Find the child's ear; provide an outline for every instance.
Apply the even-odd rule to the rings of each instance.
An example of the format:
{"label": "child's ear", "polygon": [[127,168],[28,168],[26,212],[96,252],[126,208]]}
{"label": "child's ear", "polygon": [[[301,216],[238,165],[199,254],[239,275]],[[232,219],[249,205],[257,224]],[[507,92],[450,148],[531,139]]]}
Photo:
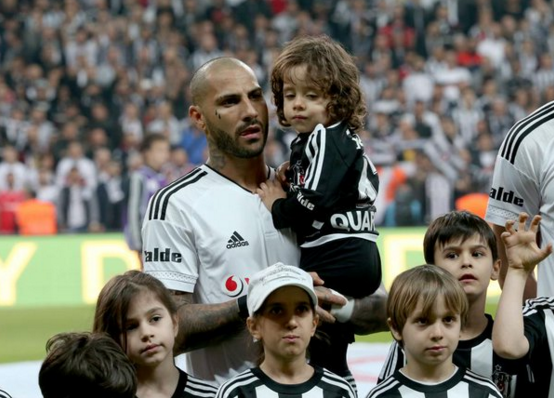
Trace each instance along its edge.
{"label": "child's ear", "polygon": [[501,265],[502,264],[500,259],[495,260],[492,267],[491,275],[490,279],[494,281],[498,280],[500,271]]}
{"label": "child's ear", "polygon": [[258,341],[262,340],[262,335],[259,330],[259,322],[253,317],[248,317],[246,321],[247,328],[254,339],[258,340]]}
{"label": "child's ear", "polygon": [[387,319],[387,323],[392,334],[394,339],[399,342],[402,341],[402,335],[400,331],[399,332],[395,326],[394,326],[392,321],[390,317]]}
{"label": "child's ear", "polygon": [[319,316],[318,314],[314,312],[312,327],[311,336],[313,337],[315,333],[317,326],[319,322]]}
{"label": "child's ear", "polygon": [[174,337],[177,337],[179,329],[179,318],[177,314],[176,314],[172,316],[172,319],[174,327]]}

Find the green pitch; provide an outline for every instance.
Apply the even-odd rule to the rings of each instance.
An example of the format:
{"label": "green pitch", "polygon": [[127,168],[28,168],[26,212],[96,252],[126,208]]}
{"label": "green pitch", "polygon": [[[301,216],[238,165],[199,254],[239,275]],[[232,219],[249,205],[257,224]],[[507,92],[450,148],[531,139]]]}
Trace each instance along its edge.
{"label": "green pitch", "polygon": [[47,340],[56,333],[72,331],[86,331],[92,329],[94,306],[82,306],[78,307],[12,308],[0,308],[0,363],[4,363],[43,359],[45,355],[45,345]]}
{"label": "green pitch", "polygon": [[[4,363],[43,359],[45,355],[45,346],[47,339],[59,332],[76,331],[86,331],[92,329],[94,306],[81,306],[79,307],[51,307],[31,309],[22,309],[8,308],[0,309],[0,363]],[[357,336],[357,341],[364,342],[388,342],[392,340],[389,331],[366,336]],[[486,312],[495,315],[497,303],[489,303]]]}

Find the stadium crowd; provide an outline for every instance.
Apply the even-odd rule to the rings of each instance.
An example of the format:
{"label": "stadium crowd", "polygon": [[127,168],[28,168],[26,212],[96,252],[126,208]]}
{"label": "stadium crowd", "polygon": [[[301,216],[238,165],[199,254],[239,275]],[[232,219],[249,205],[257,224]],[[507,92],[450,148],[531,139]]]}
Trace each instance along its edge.
{"label": "stadium crowd", "polygon": [[[172,181],[206,160],[206,138],[188,119],[190,93],[187,87],[193,71],[209,59],[232,54],[252,67],[270,100],[269,71],[282,45],[296,35],[325,33],[342,43],[357,59],[369,112],[362,138],[369,157],[379,169],[382,192],[377,204],[377,225],[422,225],[456,207],[456,202],[474,194],[487,198],[495,157],[503,138],[514,122],[554,98],[554,6],[545,0],[404,0],[68,0],[2,0],[0,10],[0,233],[21,233],[16,214],[19,203],[50,203],[50,232],[111,231],[122,230],[120,215],[125,204],[127,175],[142,165],[139,148],[144,136],[152,132],[166,134],[172,146],[171,160],[164,171]],[[275,167],[289,158],[289,145],[296,133],[281,128],[272,113],[266,159]],[[31,210],[27,217],[37,217]]]}

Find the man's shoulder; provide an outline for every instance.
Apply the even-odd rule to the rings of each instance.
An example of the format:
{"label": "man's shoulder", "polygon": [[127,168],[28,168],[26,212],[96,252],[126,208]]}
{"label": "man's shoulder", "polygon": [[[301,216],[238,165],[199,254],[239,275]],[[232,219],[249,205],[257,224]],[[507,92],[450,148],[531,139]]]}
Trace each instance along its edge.
{"label": "man's shoulder", "polygon": [[170,213],[172,208],[181,208],[190,204],[194,199],[198,198],[199,193],[204,193],[209,187],[212,182],[208,177],[209,171],[199,166],[184,176],[178,179],[157,191],[152,197],[150,201],[150,207],[147,216],[147,220],[165,220],[168,213]]}
{"label": "man's shoulder", "polygon": [[505,137],[498,153],[498,157],[504,159],[512,164],[517,164],[518,153],[529,152],[532,158],[536,160],[544,159],[540,154],[548,150],[549,146],[554,142],[554,101],[544,105],[522,119],[516,122],[508,132]]}

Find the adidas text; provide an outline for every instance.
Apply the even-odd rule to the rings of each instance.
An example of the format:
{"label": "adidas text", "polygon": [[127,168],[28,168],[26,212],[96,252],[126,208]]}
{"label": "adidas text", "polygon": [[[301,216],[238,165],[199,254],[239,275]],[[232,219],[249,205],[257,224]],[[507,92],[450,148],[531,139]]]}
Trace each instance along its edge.
{"label": "adidas text", "polygon": [[249,243],[247,241],[243,241],[241,242],[235,242],[231,244],[227,244],[226,248],[228,249],[237,248],[235,247],[249,246]]}

